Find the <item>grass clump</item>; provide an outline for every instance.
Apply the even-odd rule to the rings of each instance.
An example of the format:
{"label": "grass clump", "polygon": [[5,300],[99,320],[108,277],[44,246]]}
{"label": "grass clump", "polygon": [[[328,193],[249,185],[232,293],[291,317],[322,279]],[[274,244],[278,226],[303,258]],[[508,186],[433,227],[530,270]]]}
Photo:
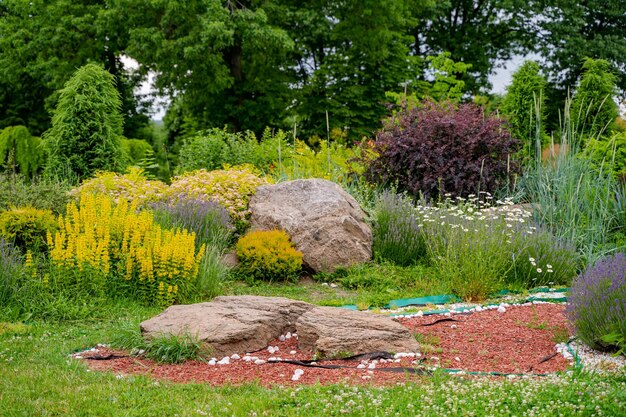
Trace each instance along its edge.
{"label": "grass clump", "polygon": [[131,351],[134,354],[151,359],[159,363],[177,364],[190,360],[204,360],[210,357],[211,349],[189,333],[185,333],[180,335],[169,334],[165,334],[154,337],[148,339],[144,339],[134,322],[126,322],[119,329],[112,341],[112,345],[116,347]]}
{"label": "grass clump", "polygon": [[402,266],[408,266],[419,262],[426,254],[426,246],[425,239],[422,229],[423,224],[419,224],[414,212],[414,205],[409,198],[389,191],[385,191],[377,197],[373,218],[373,238],[372,251],[375,258],[382,260],[388,260]]}

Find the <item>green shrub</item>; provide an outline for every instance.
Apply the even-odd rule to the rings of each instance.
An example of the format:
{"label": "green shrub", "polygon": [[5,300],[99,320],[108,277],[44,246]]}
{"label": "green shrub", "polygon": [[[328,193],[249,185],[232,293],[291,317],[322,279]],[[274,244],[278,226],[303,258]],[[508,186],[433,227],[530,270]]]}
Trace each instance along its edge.
{"label": "green shrub", "polygon": [[604,136],[589,140],[584,151],[585,155],[591,159],[596,170],[603,169],[608,172],[612,172],[616,178],[626,178],[626,132],[619,132],[610,137]]}
{"label": "green shrub", "polygon": [[423,231],[415,216],[415,208],[413,202],[408,198],[386,191],[378,196],[373,217],[373,241],[372,250],[375,258],[388,260],[402,266],[407,266],[419,262],[426,254],[426,248]]}
{"label": "green shrub", "polygon": [[242,231],[247,227],[249,214],[248,205],[250,197],[254,194],[258,186],[269,184],[268,180],[261,177],[256,169],[249,165],[243,165],[221,170],[210,171],[202,170],[195,171],[178,176],[174,178],[168,190],[168,196],[175,199],[184,194],[190,198],[213,199],[227,209],[238,231]]}
{"label": "green shrub", "polygon": [[135,202],[138,206],[143,207],[150,203],[163,200],[167,192],[167,185],[161,181],[148,179],[141,168],[131,167],[126,174],[122,174],[104,171],[96,173],[94,178],[83,181],[79,187],[73,189],[70,194],[77,199],[86,194],[103,194],[107,195],[117,202],[123,199],[129,202]]}
{"label": "green shrub", "polygon": [[240,263],[238,271],[244,277],[271,281],[280,280],[295,280],[302,266],[302,253],[296,250],[284,231],[273,230],[271,231],[253,231],[240,238],[236,245],[236,250]]}
{"label": "green shrub", "polygon": [[0,167],[4,166],[8,172],[15,173],[20,172],[23,176],[31,178],[40,171],[44,164],[45,160],[45,153],[40,138],[31,136],[27,128],[23,126],[15,126],[6,128],[0,132]]}
{"label": "green shrub", "polygon": [[88,64],[78,69],[60,92],[59,100],[52,119],[52,127],[44,135],[44,143],[48,152],[47,175],[62,178],[88,178],[98,170],[121,171],[123,167],[123,161],[121,147],[121,139],[123,120],[120,110],[121,104],[119,93],[115,88],[113,76],[97,64]]}
{"label": "green shrub", "polygon": [[201,133],[187,140],[183,145],[179,154],[179,164],[177,168],[177,173],[182,173],[200,169],[213,170],[221,169],[225,165],[235,165],[250,164],[264,172],[268,172],[280,161],[289,157],[290,149],[287,145],[284,132],[279,131],[274,135],[268,127],[259,141],[253,132],[230,133],[224,129],[212,129]]}
{"label": "green shrub", "polygon": [[[512,135],[522,141],[521,159],[527,163],[534,162],[539,156],[543,147],[547,142],[547,137],[544,128],[544,117],[543,113],[547,80],[540,72],[541,68],[537,62],[527,61],[513,74],[511,85],[507,88],[507,92],[503,99],[501,107],[502,113],[508,117],[511,128]],[[539,143],[535,140],[540,137]]]}
{"label": "green shrub", "polygon": [[56,214],[63,213],[67,203],[71,198],[68,193],[70,189],[68,182],[37,178],[30,180],[23,176],[19,175],[8,175],[0,174],[0,210],[6,210],[13,207],[30,206],[39,209],[47,209],[52,211]]}
{"label": "green shrub", "polygon": [[54,214],[48,210],[41,210],[31,207],[21,207],[5,211],[0,213],[0,236],[9,241],[11,241],[25,253],[27,250],[38,251],[45,249],[46,240],[47,234],[54,234],[58,227]]}

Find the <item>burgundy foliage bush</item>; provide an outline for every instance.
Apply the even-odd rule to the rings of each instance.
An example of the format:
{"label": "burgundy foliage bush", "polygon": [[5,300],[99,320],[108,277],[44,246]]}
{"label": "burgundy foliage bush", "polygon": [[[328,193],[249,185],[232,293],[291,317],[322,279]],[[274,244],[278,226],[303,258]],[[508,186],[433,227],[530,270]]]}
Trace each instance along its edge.
{"label": "burgundy foliage bush", "polygon": [[427,101],[417,108],[399,113],[393,122],[378,133],[374,148],[380,156],[370,163],[365,175],[368,181],[377,184],[397,184],[400,191],[407,191],[416,196],[421,193],[429,199],[447,193],[457,196],[465,196],[482,191],[492,192],[506,184],[518,168],[508,157],[519,149],[520,143],[510,135],[503,120],[494,116],[486,116],[482,108],[473,104],[463,104],[457,107],[450,103],[439,103]]}

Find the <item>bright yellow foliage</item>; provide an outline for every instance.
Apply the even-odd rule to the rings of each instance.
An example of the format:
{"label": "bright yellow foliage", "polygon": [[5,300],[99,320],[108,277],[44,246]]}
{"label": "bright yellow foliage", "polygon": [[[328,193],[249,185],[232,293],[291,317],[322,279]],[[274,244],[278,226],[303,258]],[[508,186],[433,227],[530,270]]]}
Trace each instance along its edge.
{"label": "bright yellow foliage", "polygon": [[147,301],[159,304],[171,304],[176,301],[181,289],[186,289],[189,283],[197,278],[200,261],[204,253],[204,246],[195,251],[195,234],[186,230],[165,230],[155,223],[151,212],[137,210],[137,202],[130,203],[125,199],[120,199],[117,205],[106,194],[97,194],[86,193],[81,196],[79,207],[72,201],[67,206],[66,216],[58,217],[59,231],[47,238],[52,262],[58,267],[67,270],[77,270],[89,277],[100,271],[105,280],[110,279],[116,275],[130,283]]}
{"label": "bright yellow foliage", "polygon": [[239,240],[236,245],[236,251],[240,262],[239,271],[242,274],[251,277],[270,281],[275,280],[281,280],[296,279],[302,265],[303,254],[295,248],[291,242],[286,232],[277,230],[270,231],[253,231],[248,233]]}
{"label": "bright yellow foliage", "polygon": [[143,206],[147,203],[159,201],[163,199],[167,191],[167,185],[160,181],[147,179],[143,173],[142,169],[135,167],[131,167],[126,174],[120,174],[112,172],[98,172],[94,178],[82,182],[80,186],[72,190],[70,193],[78,198],[87,193],[92,194],[105,194],[111,196],[116,203],[123,199],[129,202],[137,202],[138,206]]}

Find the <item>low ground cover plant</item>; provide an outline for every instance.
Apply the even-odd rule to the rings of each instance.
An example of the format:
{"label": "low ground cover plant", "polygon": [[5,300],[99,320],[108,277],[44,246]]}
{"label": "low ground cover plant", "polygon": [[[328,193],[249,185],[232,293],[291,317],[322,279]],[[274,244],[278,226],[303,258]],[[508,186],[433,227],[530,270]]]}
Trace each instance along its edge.
{"label": "low ground cover plant", "polygon": [[579,338],[588,345],[596,349],[607,350],[626,349],[626,256],[622,253],[618,253],[600,260],[585,270],[574,282],[572,286],[567,307],[567,314],[574,327]]}

